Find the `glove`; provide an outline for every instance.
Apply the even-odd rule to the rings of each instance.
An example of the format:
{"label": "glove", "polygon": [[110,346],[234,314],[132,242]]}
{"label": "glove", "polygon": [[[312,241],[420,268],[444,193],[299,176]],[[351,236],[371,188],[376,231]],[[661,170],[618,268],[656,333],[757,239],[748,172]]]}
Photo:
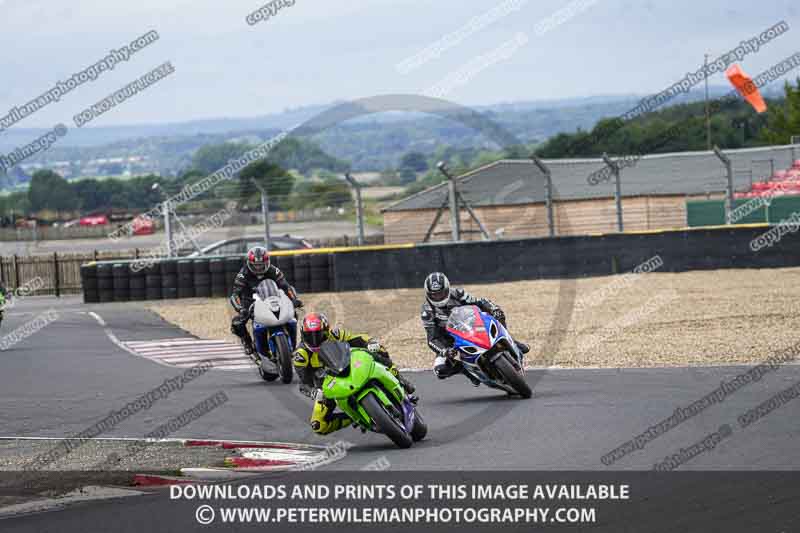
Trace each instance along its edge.
{"label": "glove", "polygon": [[293,304],[295,308],[302,308],[303,306],[303,302],[299,298],[295,298],[293,301]]}
{"label": "glove", "polygon": [[491,315],[497,320],[501,322],[505,322],[505,315],[501,308],[497,308],[492,311]]}
{"label": "glove", "polygon": [[314,398],[314,391],[317,390],[310,386],[305,384],[300,384],[299,389],[300,392],[304,395],[310,398]]}
{"label": "glove", "polygon": [[458,356],[458,350],[454,348],[450,347],[452,348],[448,348],[443,352],[443,356],[448,359],[452,360],[457,358]]}
{"label": "glove", "polygon": [[368,342],[367,347],[367,351],[371,352],[372,353],[378,353],[382,351],[382,346],[380,342],[376,339],[370,339]]}

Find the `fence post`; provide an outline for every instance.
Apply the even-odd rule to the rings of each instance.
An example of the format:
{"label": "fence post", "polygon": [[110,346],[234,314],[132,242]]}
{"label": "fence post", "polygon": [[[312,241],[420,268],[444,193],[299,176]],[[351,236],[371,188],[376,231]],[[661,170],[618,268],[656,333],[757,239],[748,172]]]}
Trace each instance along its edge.
{"label": "fence post", "polygon": [[361,185],[348,173],[345,173],[345,178],[349,183],[355,192],[356,208],[357,226],[358,238],[357,242],[359,246],[364,246],[364,220]]}
{"label": "fence post", "polygon": [[555,228],[553,208],[553,192],[551,172],[548,166],[534,153],[531,153],[530,158],[533,162],[545,176],[545,203],[546,207],[549,237],[555,237]]}
{"label": "fence post", "polygon": [[615,178],[615,201],[617,224],[617,228],[619,232],[624,232],[623,219],[623,214],[621,198],[621,183],[620,169],[618,165],[608,157],[607,153],[603,153],[602,157],[605,163],[611,168]]}
{"label": "fence post", "polygon": [[440,161],[437,165],[438,170],[448,179],[448,188],[449,194],[448,198],[451,218],[451,229],[453,242],[459,242],[461,233],[460,228],[460,213],[457,194],[458,194],[456,183],[454,179],[449,173],[444,162]]}
{"label": "fence post", "polygon": [[173,239],[171,221],[171,206],[169,200],[166,200],[163,202],[164,214],[165,234],[166,240],[167,257],[170,258],[174,257],[173,250]]}
{"label": "fence post", "polygon": [[730,159],[715,145],[713,149],[714,152],[726,168],[727,180],[726,211],[726,224],[732,224],[732,214],[734,207],[733,178],[732,166]]}
{"label": "fence post", "polygon": [[14,279],[14,288],[18,288],[19,286],[19,263],[17,254],[14,254],[13,257]]}
{"label": "fence post", "polygon": [[58,261],[57,252],[54,252],[53,255],[54,279],[53,284],[54,282],[54,288],[55,296],[60,298],[60,280],[59,265]]}

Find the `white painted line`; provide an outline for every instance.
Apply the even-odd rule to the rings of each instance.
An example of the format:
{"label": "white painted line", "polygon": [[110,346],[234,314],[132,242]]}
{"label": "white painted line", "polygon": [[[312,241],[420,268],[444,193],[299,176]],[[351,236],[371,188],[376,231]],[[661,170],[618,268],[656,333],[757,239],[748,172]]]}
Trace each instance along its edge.
{"label": "white painted line", "polygon": [[325,454],[318,451],[306,450],[285,450],[271,449],[267,451],[255,448],[237,448],[236,450],[242,457],[250,459],[275,460],[280,460],[307,461],[316,457]]}
{"label": "white painted line", "polygon": [[106,327],[106,323],[97,313],[93,312],[88,312],[88,314],[94,318],[99,324],[102,327]]}
{"label": "white painted line", "polygon": [[126,341],[126,343],[132,347],[145,349],[150,348],[161,348],[186,347],[197,346],[205,346],[228,345],[235,346],[235,344],[222,340],[206,340],[196,339],[176,341],[169,339],[154,341]]}
{"label": "white painted line", "polygon": [[223,347],[219,348],[203,348],[176,350],[172,349],[168,350],[149,351],[139,350],[135,350],[139,353],[152,357],[164,358],[197,356],[207,354],[215,355],[216,354],[234,354],[240,356],[245,356],[244,351],[238,347]]}
{"label": "white painted line", "polygon": [[237,365],[213,365],[213,369],[226,370],[246,370],[250,371],[258,367],[253,363],[251,362],[247,364]]}
{"label": "white painted line", "polygon": [[180,473],[185,476],[190,478],[204,480],[227,480],[240,478],[252,475],[256,475],[260,472],[253,471],[251,472],[242,472],[238,469],[224,468],[181,468]]}
{"label": "white painted line", "polygon": [[165,362],[174,363],[198,361],[247,360],[249,360],[247,357],[240,353],[236,354],[226,353],[205,353],[189,356],[169,356],[159,357],[159,359]]}

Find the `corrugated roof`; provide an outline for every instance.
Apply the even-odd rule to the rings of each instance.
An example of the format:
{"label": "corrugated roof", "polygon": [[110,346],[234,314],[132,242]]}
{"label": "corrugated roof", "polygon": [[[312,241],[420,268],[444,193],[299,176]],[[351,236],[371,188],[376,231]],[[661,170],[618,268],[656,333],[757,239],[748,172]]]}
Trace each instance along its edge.
{"label": "corrugated roof", "polygon": [[[701,194],[726,191],[727,182],[725,168],[714,152],[684,152],[643,156],[633,165],[621,169],[621,192],[624,197],[652,195]],[[471,206],[510,205],[543,202],[545,197],[544,176],[530,159],[496,161],[457,177],[458,190]],[[551,172],[554,200],[565,200],[607,198],[614,196],[614,177],[591,186],[587,181],[588,175],[607,168],[603,160],[599,159],[567,159],[543,160]],[[792,161],[791,146],[774,147],[725,151],[732,162],[735,190],[748,190],[752,180],[757,180],[769,175],[773,166],[775,170],[791,167]],[[447,184],[441,183],[392,204],[383,211],[395,211],[438,208],[448,199]]]}

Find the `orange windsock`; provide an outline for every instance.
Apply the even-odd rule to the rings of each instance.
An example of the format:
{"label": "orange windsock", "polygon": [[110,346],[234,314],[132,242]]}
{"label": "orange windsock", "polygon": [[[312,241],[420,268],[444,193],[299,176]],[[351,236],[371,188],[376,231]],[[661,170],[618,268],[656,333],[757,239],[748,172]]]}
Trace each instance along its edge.
{"label": "orange windsock", "polygon": [[758,89],[752,80],[737,64],[732,64],[726,71],[726,76],[739,93],[749,102],[758,113],[762,113],[767,110],[767,106]]}

